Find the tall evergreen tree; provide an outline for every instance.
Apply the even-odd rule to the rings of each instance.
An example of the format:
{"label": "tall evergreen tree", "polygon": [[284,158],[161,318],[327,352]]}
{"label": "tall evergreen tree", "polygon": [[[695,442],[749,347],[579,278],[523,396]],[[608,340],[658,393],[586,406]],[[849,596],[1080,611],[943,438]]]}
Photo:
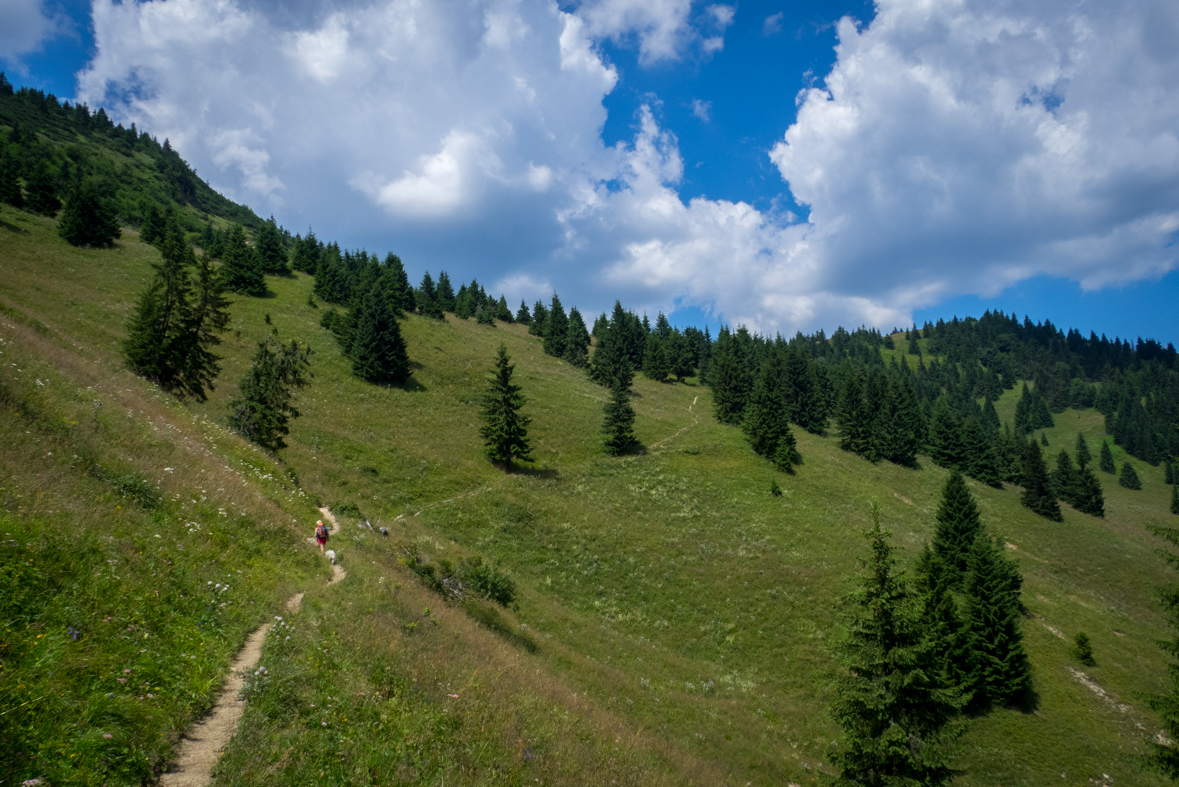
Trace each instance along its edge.
{"label": "tall evergreen tree", "polygon": [[1031,670],[1023,645],[1020,624],[1021,604],[1019,598],[1019,586],[1022,582],[1014,563],[1003,554],[1002,544],[982,532],[976,540],[970,555],[964,593],[965,604],[964,625],[971,654],[971,673],[966,687],[972,696],[970,702],[973,707],[984,708],[992,704],[1011,705],[1020,702],[1031,691]]}
{"label": "tall evergreen tree", "polygon": [[998,456],[995,451],[993,441],[988,436],[978,419],[972,416],[965,421],[961,431],[966,473],[975,479],[990,486],[998,488],[1002,485],[1003,475]]}
{"label": "tall evergreen tree", "polygon": [[923,624],[923,606],[920,598],[896,566],[888,540],[890,534],[879,526],[879,504],[872,503],[873,528],[866,533],[872,551],[859,578],[857,590],[845,601],[844,636],[837,649],[842,674],[836,680],[832,715],[844,733],[829,753],[830,761],[840,770],[839,785],[944,785],[955,775],[949,765],[950,745],[954,737],[951,723],[962,705],[961,695],[942,678],[937,643]]}
{"label": "tall evergreen tree", "polygon": [[434,281],[427,270],[415,294],[417,309],[424,316],[440,319],[444,317],[442,307],[438,298]]}
{"label": "tall evergreen tree", "polygon": [[525,301],[523,299],[519,308],[515,316],[515,322],[523,325],[530,326],[532,321],[532,317]]}
{"label": "tall evergreen tree", "polygon": [[40,160],[34,166],[27,180],[26,189],[27,193],[25,203],[28,210],[51,217],[55,216],[62,206],[61,200],[57,197],[57,186],[56,179],[50,171],[44,160]]}
{"label": "tall evergreen tree", "polygon": [[261,262],[262,271],[266,274],[281,276],[287,276],[292,272],[285,244],[273,216],[268,220],[263,222],[257,233],[255,248]]}
{"label": "tall evergreen tree", "polygon": [[936,513],[936,524],[932,548],[935,555],[947,572],[947,578],[952,587],[961,587],[967,572],[970,553],[983,527],[976,503],[961,473],[955,470],[949,475],[943,487],[942,498]]}
{"label": "tall evergreen tree", "polygon": [[440,271],[436,289],[437,298],[441,309],[446,312],[454,312],[456,307],[456,295],[452,283],[448,274],[444,271]]}
{"label": "tall evergreen tree", "polygon": [[[1179,695],[1179,630],[1179,588],[1173,585],[1161,590],[1157,596],[1163,607],[1170,631],[1169,636],[1158,644],[1167,653],[1169,685],[1164,692],[1150,697],[1149,704],[1159,716],[1166,734],[1164,738],[1147,739],[1148,753],[1146,759],[1147,768],[1179,783]],[[1151,532],[1165,541],[1169,547],[1179,546],[1179,529],[1147,525]],[[1179,568],[1179,554],[1161,549],[1160,554],[1171,569]],[[1179,514],[1176,503],[1179,503],[1179,487],[1174,487],[1172,512]]]}
{"label": "tall evergreen tree", "polygon": [[256,249],[248,245],[242,225],[234,224],[229,231],[222,254],[222,265],[220,271],[225,287],[229,291],[253,297],[263,297],[267,292],[267,287],[264,279],[262,263]]}
{"label": "tall evergreen tree", "polygon": [[390,300],[390,304],[397,313],[414,311],[416,307],[416,296],[399,256],[390,252],[386,256],[383,262],[383,274]]}
{"label": "tall evergreen tree", "polygon": [[929,449],[930,455],[938,465],[949,468],[964,469],[969,465],[965,446],[963,442],[963,429],[961,415],[951,408],[944,397],[939,397],[934,407],[930,423]]}
{"label": "tall evergreen tree", "polygon": [[667,354],[665,350],[666,342],[657,333],[648,337],[645,346],[643,360],[643,373],[649,378],[657,382],[663,382],[667,377],[669,370]]}
{"label": "tall evergreen tree", "polygon": [[783,354],[771,350],[764,360],[743,415],[743,428],[755,452],[770,459],[783,471],[792,473],[797,460],[797,448],[789,423],[783,393],[785,366]]}
{"label": "tall evergreen tree", "polygon": [[8,153],[7,145],[0,145],[0,202],[8,204],[20,210],[24,207],[24,198],[20,182],[20,174],[18,161]]}
{"label": "tall evergreen tree", "polygon": [[568,331],[568,318],[558,296],[554,293],[548,311],[543,333],[543,348],[545,353],[560,358],[564,354]]}
{"label": "tall evergreen tree", "polygon": [[1038,443],[1033,439],[1029,439],[1023,456],[1021,485],[1025,488],[1021,498],[1021,503],[1034,512],[1054,521],[1063,521],[1059,505],[1053,492],[1045,463]]}
{"label": "tall evergreen tree", "polygon": [[582,317],[577,308],[573,307],[570,311],[568,316],[564,354],[563,359],[577,368],[586,368],[589,364],[588,350],[590,343],[590,337]]}
{"label": "tall evergreen tree", "polygon": [[289,432],[289,422],[300,415],[292,402],[295,390],[309,384],[310,348],[293,341],[285,346],[272,335],[264,342],[260,342],[250,370],[240,383],[239,396],[230,402],[230,427],[243,436],[273,454],[286,447],[284,438]]}
{"label": "tall evergreen tree", "polygon": [[1116,473],[1116,468],[1111,450],[1107,442],[1103,440],[1099,461],[1099,466],[1101,471],[1112,474]]}
{"label": "tall evergreen tree", "polygon": [[1100,482],[1090,466],[1082,466],[1077,475],[1077,501],[1075,505],[1079,511],[1097,517],[1104,517],[1104,501],[1103,492]]}
{"label": "tall evergreen tree", "polygon": [[1082,433],[1078,433],[1075,448],[1077,465],[1081,468],[1086,467],[1092,459],[1087,443]]}
{"label": "tall evergreen tree", "polygon": [[916,573],[916,587],[924,595],[923,624],[935,644],[935,651],[939,654],[941,678],[949,685],[959,688],[968,682],[968,669],[970,665],[970,656],[960,614],[955,596],[953,573],[935,553],[927,542],[919,558]]}
{"label": "tall evergreen tree", "polygon": [[1119,485],[1125,488],[1136,491],[1142,489],[1142,484],[1136,472],[1130,462],[1126,461],[1122,466],[1122,470],[1119,476]]}
{"label": "tall evergreen tree", "polygon": [[633,429],[635,414],[630,402],[630,383],[633,378],[633,371],[628,357],[623,356],[619,359],[615,374],[609,379],[610,399],[605,405],[602,431],[605,435],[604,448],[607,454],[615,456],[631,451],[638,444]]}
{"label": "tall evergreen tree", "polygon": [[113,195],[113,186],[92,176],[75,185],[68,197],[58,227],[60,236],[73,246],[111,247],[116,238],[121,237]]}
{"label": "tall evergreen tree", "polygon": [[479,432],[485,443],[485,453],[492,462],[503,464],[506,471],[511,472],[513,461],[533,462],[526,428],[532,420],[520,411],[526,400],[520,387],[511,382],[515,366],[511,364],[505,345],[501,344],[498,349],[493,373],[488,382],[488,389],[484,397],[481,417],[483,424]]}
{"label": "tall evergreen tree", "polygon": [[745,363],[728,332],[723,328],[710,362],[708,380],[713,392],[713,404],[715,416],[720,423],[736,425],[741,422],[751,387]]}
{"label": "tall evergreen tree", "polygon": [[1057,457],[1055,470],[1050,474],[1050,481],[1054,492],[1057,497],[1067,502],[1075,508],[1079,508],[1077,501],[1080,497],[1080,478],[1077,470],[1066,450],[1062,449]]}
{"label": "tall evergreen tree", "polygon": [[406,347],[395,312],[383,288],[373,286],[358,306],[359,316],[350,344],[350,352],[353,374],[362,380],[379,385],[402,384],[410,377],[410,363]]}
{"label": "tall evergreen tree", "polygon": [[532,315],[532,319],[529,325],[528,335],[540,336],[543,338],[548,319],[548,310],[544,305],[542,301],[538,300],[534,304]]}
{"label": "tall evergreen tree", "polygon": [[206,401],[206,390],[214,389],[214,381],[220,370],[219,358],[211,351],[220,341],[218,334],[224,330],[229,318],[222,281],[206,257],[197,258],[173,214],[165,228],[165,236],[160,245],[161,260],[153,264],[153,278],[147,289],[142,293],[127,328],[129,334],[123,343],[123,355],[132,371],[150,380],[181,399],[190,397],[198,401]]}
{"label": "tall evergreen tree", "polygon": [[1172,485],[1172,496],[1170,508],[1171,513],[1174,514],[1179,515],[1179,484]]}
{"label": "tall evergreen tree", "polygon": [[[496,305],[494,316],[497,320],[508,323],[514,323],[514,318],[505,298],[502,293]],[[583,346],[588,347],[588,334]],[[584,323],[581,330],[584,332]]]}

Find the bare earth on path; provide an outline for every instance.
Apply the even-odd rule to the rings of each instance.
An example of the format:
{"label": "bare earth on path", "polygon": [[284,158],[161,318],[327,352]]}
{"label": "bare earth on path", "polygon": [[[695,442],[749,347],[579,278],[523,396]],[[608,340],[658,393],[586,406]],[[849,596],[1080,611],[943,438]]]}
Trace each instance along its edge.
{"label": "bare earth on path", "polygon": [[[224,748],[232,739],[245,708],[245,702],[240,695],[248,671],[256,665],[260,658],[264,641],[271,624],[267,623],[252,632],[230,668],[229,676],[219,697],[210,713],[185,733],[179,752],[169,771],[162,775],[159,784],[163,787],[204,787],[211,783],[211,774]],[[286,607],[290,612],[298,612],[304,595],[301,591],[287,600]],[[346,572],[339,564],[332,565],[333,575],[328,584],[334,584],[345,578]],[[320,508],[321,512],[331,525],[333,534],[339,530],[336,520],[327,508]]]}

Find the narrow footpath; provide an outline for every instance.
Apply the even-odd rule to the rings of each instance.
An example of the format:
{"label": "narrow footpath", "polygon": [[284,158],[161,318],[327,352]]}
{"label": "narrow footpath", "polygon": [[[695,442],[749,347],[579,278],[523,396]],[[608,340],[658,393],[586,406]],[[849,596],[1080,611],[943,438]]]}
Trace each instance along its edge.
{"label": "narrow footpath", "polygon": [[[245,708],[245,702],[240,696],[247,674],[259,661],[264,641],[271,624],[267,623],[252,632],[231,666],[227,681],[213,708],[205,718],[195,723],[184,735],[177,758],[172,764],[170,770],[161,776],[159,784],[163,787],[204,787],[211,783],[211,773],[220,757],[220,753],[233,737]],[[299,611],[304,594],[300,592],[288,599],[285,606],[291,613]],[[335,535],[339,529],[336,519],[325,506],[319,510]],[[339,564],[335,564],[329,584],[336,584],[345,578],[346,572]]]}

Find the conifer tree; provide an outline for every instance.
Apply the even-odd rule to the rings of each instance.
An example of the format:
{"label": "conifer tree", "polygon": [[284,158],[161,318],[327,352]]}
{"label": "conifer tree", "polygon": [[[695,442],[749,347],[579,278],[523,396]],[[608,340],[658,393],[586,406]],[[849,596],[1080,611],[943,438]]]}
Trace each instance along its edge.
{"label": "conifer tree", "polygon": [[974,708],[985,708],[992,704],[1013,705],[1025,698],[1032,687],[1030,667],[1022,642],[1019,590],[1022,580],[1015,565],[1004,555],[1001,543],[982,532],[976,540],[970,555],[964,593],[965,604],[964,627],[971,654],[970,673],[966,687],[971,696],[970,703]]}
{"label": "conifer tree", "polygon": [[410,364],[405,343],[395,313],[387,295],[381,287],[372,287],[358,307],[359,314],[354,335],[351,339],[349,354],[351,358],[353,374],[360,379],[379,385],[403,384],[410,377]]}
{"label": "conifer tree", "polygon": [[1046,433],[1042,432],[1040,440],[1042,446],[1049,447],[1049,442]]}
{"label": "conifer tree", "polygon": [[19,209],[24,208],[24,199],[19,178],[19,167],[17,162],[7,151],[7,146],[0,145],[0,201]]}
{"label": "conifer tree", "polygon": [[519,308],[515,316],[515,322],[521,324],[531,327],[532,317],[525,301],[523,299]]}
{"label": "conifer tree", "polygon": [[949,468],[962,469],[968,465],[965,447],[963,443],[963,430],[961,416],[951,408],[943,395],[935,404],[930,422],[929,451],[931,457],[938,465]]}
{"label": "conifer tree", "polygon": [[943,487],[942,496],[936,515],[937,522],[932,545],[933,553],[947,572],[947,578],[952,587],[961,587],[968,569],[969,556],[982,529],[981,521],[976,503],[961,473],[954,469],[949,475]]}
{"label": "conifer tree", "polygon": [[1067,452],[1063,448],[1057,457],[1055,470],[1049,475],[1053,491],[1057,497],[1078,508],[1079,491],[1079,474]]}
{"label": "conifer tree", "polygon": [[76,185],[68,197],[58,227],[59,235],[73,246],[111,247],[116,238],[121,237],[113,196],[107,193],[114,189],[108,184],[95,178],[87,178]]}
{"label": "conifer tree", "polygon": [[852,452],[876,462],[877,458],[875,450],[871,406],[865,398],[864,381],[859,370],[853,370],[846,375],[835,416],[836,423],[840,431],[840,447],[844,450]]}
{"label": "conifer tree", "polygon": [[565,311],[556,293],[554,293],[548,311],[543,333],[543,348],[545,353],[560,358],[564,353],[567,339],[568,327],[568,319]]}
{"label": "conifer tree", "polygon": [[123,355],[131,370],[181,399],[188,397],[204,402],[220,370],[219,359],[212,351],[229,320],[221,279],[206,257],[197,258],[173,214],[168,220],[160,246],[161,260],[153,265],[153,278],[147,289],[142,293],[127,327],[128,335],[123,344]]}
{"label": "conifer tree", "polygon": [[1176,484],[1175,469],[1171,461],[1167,460],[1164,464],[1164,482],[1167,484]]}
{"label": "conifer tree", "polygon": [[638,443],[633,431],[635,414],[630,402],[630,383],[633,378],[633,372],[629,359],[624,356],[619,359],[614,375],[609,380],[610,400],[605,404],[602,431],[605,435],[604,449],[608,455],[617,456],[631,451]]}
{"label": "conifer tree", "polygon": [[1103,492],[1100,482],[1090,466],[1086,465],[1080,469],[1077,475],[1077,500],[1075,505],[1079,511],[1097,517],[1104,517],[1104,501]]}
{"label": "conifer tree", "polygon": [[289,432],[289,422],[301,415],[292,403],[295,390],[309,384],[310,348],[293,341],[284,346],[272,333],[265,342],[260,342],[250,370],[240,383],[239,396],[230,402],[230,426],[242,436],[273,454],[286,447],[284,438]]}
{"label": "conifer tree", "polygon": [[[501,295],[496,305],[495,314],[495,319],[509,324],[514,322],[513,314],[507,304],[505,296]],[[588,346],[588,335],[587,337],[584,346]],[[582,325],[582,331],[585,331],[583,323]]]}
{"label": "conifer tree", "polygon": [[1002,486],[1003,475],[993,441],[989,439],[980,421],[972,416],[965,421],[961,432],[966,473],[971,477],[990,486],[998,488]]}
{"label": "conifer tree", "polygon": [[445,312],[455,312],[456,306],[456,295],[449,276],[445,271],[440,271],[438,278],[436,289],[437,298],[441,309]]}
{"label": "conifer tree", "polygon": [[[163,239],[166,223],[163,216],[154,204],[145,207],[141,202],[141,208],[144,214],[144,219],[140,228],[140,240],[149,244],[156,245]],[[205,253],[209,254],[209,248],[211,244],[213,230],[211,224],[206,224],[201,240],[201,244]]]}
{"label": "conifer tree", "polygon": [[994,407],[993,400],[988,396],[984,403],[980,422],[984,429],[993,439],[998,433],[1001,427],[1000,420]]}
{"label": "conifer tree", "polygon": [[1034,512],[1054,521],[1063,521],[1057,500],[1052,490],[1046,466],[1042,456],[1039,444],[1033,439],[1029,439],[1023,456],[1021,485],[1025,488],[1021,498],[1021,503]]}
{"label": "conifer tree", "polygon": [[1179,484],[1172,485],[1172,496],[1170,508],[1171,513],[1174,514],[1179,515]]}
{"label": "conifer tree", "polygon": [[1023,436],[1028,434],[1033,431],[1034,427],[1031,412],[1033,408],[1031,395],[1027,383],[1024,381],[1020,398],[1017,402],[1014,418],[1014,428],[1017,436]]}
{"label": "conifer tree", "polygon": [[665,342],[657,333],[648,337],[645,346],[643,358],[643,374],[656,382],[662,382],[666,379],[669,372],[669,366],[665,349]]}
{"label": "conifer tree", "polygon": [[542,301],[538,300],[534,303],[532,315],[532,319],[529,325],[528,335],[540,336],[543,338],[546,327],[548,316],[548,310],[544,305]]}
{"label": "conifer tree", "polygon": [[229,231],[222,254],[222,265],[220,271],[225,287],[228,291],[254,297],[266,296],[267,288],[264,279],[261,260],[256,250],[247,243],[242,225],[234,224]]}
{"label": "conifer tree", "polygon": [[586,368],[589,364],[588,350],[590,342],[589,334],[582,317],[575,306],[569,312],[563,360],[578,368]]}
{"label": "conifer tree", "polygon": [[722,332],[710,362],[709,373],[709,384],[713,391],[713,403],[715,416],[720,423],[737,425],[741,422],[751,387],[744,361],[726,332]]}
{"label": "conifer tree", "polygon": [[784,381],[785,363],[781,353],[772,350],[764,360],[743,415],[743,428],[754,452],[770,459],[784,472],[792,472],[797,460],[796,442],[790,429],[782,390]]}
{"label": "conifer tree", "polygon": [[1142,484],[1136,472],[1130,462],[1126,461],[1122,466],[1122,470],[1119,476],[1119,485],[1125,488],[1136,491],[1142,489]]}
{"label": "conifer tree", "polygon": [[479,431],[485,445],[485,454],[493,463],[502,463],[506,471],[511,472],[513,461],[533,462],[526,428],[532,420],[520,411],[526,400],[522,393],[521,387],[511,382],[514,369],[507,354],[506,345],[502,344],[498,348],[495,364],[484,399],[481,415],[483,425]]}
{"label": "conifer tree", "polygon": [[291,272],[291,268],[286,247],[273,215],[269,220],[265,221],[259,229],[256,237],[255,248],[261,263],[263,273],[280,276],[288,276]]}
{"label": "conifer tree", "polygon": [[[1175,661],[1179,652],[1179,587],[1172,586],[1163,589],[1156,595],[1163,607],[1170,631],[1168,638],[1158,643],[1168,656],[1169,685],[1165,692],[1150,697],[1149,704],[1159,716],[1166,734],[1164,739],[1152,738],[1147,740],[1148,751],[1146,762],[1148,769],[1179,782],[1179,694],[1179,662]],[[1179,546],[1179,529],[1148,525],[1150,532],[1166,541],[1168,546]],[[1169,568],[1179,568],[1179,555],[1163,549],[1160,553]],[[1176,505],[1179,501],[1179,487],[1174,487],[1173,492],[1172,513],[1179,513]]]}
{"label": "conifer tree", "polygon": [[918,341],[916,332],[914,330],[909,336],[908,346],[907,350],[908,354],[920,356],[922,353]]}
{"label": "conifer tree", "polygon": [[389,252],[383,262],[383,275],[390,298],[390,305],[396,313],[407,312],[413,312],[416,308],[416,295],[409,282],[408,276],[398,255]]}
{"label": "conifer tree", "polygon": [[55,216],[63,205],[57,195],[57,189],[56,180],[45,163],[42,159],[36,163],[27,180],[25,204],[28,210],[51,217]]}
{"label": "conifer tree", "polygon": [[434,282],[427,270],[423,276],[421,283],[415,294],[417,310],[424,316],[440,319],[444,316],[441,304],[440,304]]}
{"label": "conifer tree", "polygon": [[1083,468],[1087,466],[1092,459],[1087,443],[1082,433],[1078,433],[1075,450],[1076,452],[1076,462],[1079,468]]}
{"label": "conifer tree", "polygon": [[940,656],[940,675],[949,686],[960,687],[967,682],[967,671],[970,665],[970,656],[955,595],[952,573],[927,543],[919,557],[916,573],[916,587],[924,596],[923,625],[935,644],[935,650]]}
{"label": "conifer tree", "polygon": [[844,636],[837,649],[842,674],[836,680],[832,716],[844,732],[829,753],[830,761],[841,771],[838,783],[846,785],[944,785],[955,775],[949,764],[949,746],[954,737],[950,725],[962,705],[961,695],[942,678],[937,643],[923,624],[922,600],[897,568],[888,539],[890,534],[879,526],[879,504],[872,503],[873,528],[866,533],[872,551],[859,578],[858,587],[845,601]]}
{"label": "conifer tree", "polygon": [[1112,474],[1116,473],[1116,467],[1113,459],[1112,452],[1109,447],[1108,442],[1103,441],[1099,460],[1099,466],[1101,471]]}

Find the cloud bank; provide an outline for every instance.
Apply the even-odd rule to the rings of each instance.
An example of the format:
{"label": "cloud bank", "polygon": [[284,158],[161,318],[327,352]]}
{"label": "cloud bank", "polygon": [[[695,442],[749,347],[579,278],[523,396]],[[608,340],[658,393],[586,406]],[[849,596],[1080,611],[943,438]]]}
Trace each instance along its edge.
{"label": "cloud bank", "polygon": [[80,78],[80,98],[168,137],[215,187],[296,229],[312,223],[321,236],[397,249],[412,267],[446,268],[456,278],[478,277],[517,301],[553,287],[584,309],[607,309],[614,299],[650,311],[683,302],[764,331],[905,324],[913,309],[959,293],[992,294],[1024,278],[1047,273],[1099,287],[1161,275],[1175,266],[1179,215],[1179,7],[1167,0],[1120,3],[882,0],[870,27],[840,22],[837,60],[823,87],[766,101],[795,101],[799,114],[768,155],[796,201],[810,208],[806,222],[739,202],[680,198],[683,164],[674,130],[663,126],[656,102],[638,111],[631,140],[608,147],[602,141],[604,99],[620,78],[599,47],[606,40],[638,48],[640,63],[660,67],[720,52],[735,12],[731,5],[693,5],[686,0],[589,0],[569,13],[544,0],[250,4],[244,0],[162,0],[141,4],[94,0],[97,55]]}

